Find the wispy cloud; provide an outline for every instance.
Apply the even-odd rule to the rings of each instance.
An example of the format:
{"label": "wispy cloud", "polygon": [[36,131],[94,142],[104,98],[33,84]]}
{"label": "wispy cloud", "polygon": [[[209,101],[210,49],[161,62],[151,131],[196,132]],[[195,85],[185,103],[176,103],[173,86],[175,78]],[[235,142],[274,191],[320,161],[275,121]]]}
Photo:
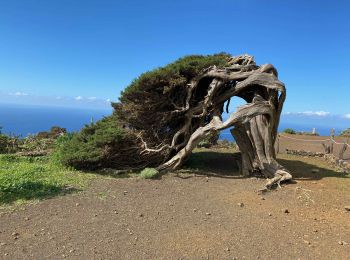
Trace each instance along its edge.
{"label": "wispy cloud", "polygon": [[33,105],[38,105],[59,106],[63,107],[96,108],[101,108],[105,109],[106,108],[110,109],[111,108],[110,104],[111,100],[106,98],[101,98],[93,96],[84,96],[80,95],[76,96],[63,96],[59,95],[55,96],[39,96],[28,93],[21,91],[7,92],[3,92],[2,93],[0,89],[0,103],[26,104]]}
{"label": "wispy cloud", "polygon": [[285,112],[284,115],[295,115],[310,116],[314,116],[323,117],[331,115],[330,112],[322,111],[305,111],[301,112]]}
{"label": "wispy cloud", "polygon": [[14,93],[9,93],[9,95],[16,96],[27,96],[30,94],[23,92],[18,91]]}
{"label": "wispy cloud", "polygon": [[309,116],[320,116],[322,117],[330,115],[330,112],[322,111],[305,111],[303,112],[298,112],[298,114]]}
{"label": "wispy cloud", "polygon": [[343,117],[347,119],[350,119],[350,114],[345,114]]}

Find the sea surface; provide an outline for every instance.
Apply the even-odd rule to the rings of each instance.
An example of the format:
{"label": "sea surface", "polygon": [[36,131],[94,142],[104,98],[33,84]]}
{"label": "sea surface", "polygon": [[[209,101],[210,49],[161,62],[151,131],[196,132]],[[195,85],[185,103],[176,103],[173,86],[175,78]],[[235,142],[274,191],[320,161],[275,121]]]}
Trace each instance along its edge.
{"label": "sea surface", "polygon": [[70,108],[24,105],[18,105],[0,104],[0,126],[2,126],[2,132],[8,134],[17,135],[24,137],[30,134],[35,134],[41,131],[49,131],[52,126],[58,126],[66,128],[69,132],[78,131],[86,124],[88,124],[92,121],[96,122],[98,120],[112,113],[112,109],[90,109]]}
{"label": "sea surface", "polygon": [[[112,112],[112,108],[100,109],[74,108],[51,107],[43,106],[21,105],[0,104],[0,125],[3,133],[17,135],[24,137],[30,134],[35,134],[41,131],[48,131],[53,126],[58,126],[66,128],[69,132],[78,131],[86,124],[88,124],[92,121],[96,122],[105,116],[109,116]],[[334,128],[336,134],[350,126],[350,120],[346,120],[335,117],[327,117],[323,118],[317,117],[306,117],[290,115],[282,115],[279,128],[279,132],[287,128],[291,128],[297,131],[306,131],[311,132],[313,128],[316,128],[316,132],[324,136],[329,136],[331,128]],[[234,141],[228,129],[221,132],[221,139],[225,139]],[[227,118],[227,115],[223,115],[224,119]]]}

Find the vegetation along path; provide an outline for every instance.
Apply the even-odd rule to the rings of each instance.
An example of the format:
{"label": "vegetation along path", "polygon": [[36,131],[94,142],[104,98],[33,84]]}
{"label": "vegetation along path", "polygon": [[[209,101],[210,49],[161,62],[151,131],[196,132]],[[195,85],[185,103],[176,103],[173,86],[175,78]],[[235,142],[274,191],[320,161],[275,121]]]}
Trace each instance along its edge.
{"label": "vegetation along path", "polygon": [[164,176],[155,180],[142,179],[138,177],[120,178],[109,176],[96,176],[89,179],[89,185],[80,192],[74,192],[33,203],[14,206],[4,206],[0,211],[0,259],[205,259],[350,259],[350,213],[344,207],[350,204],[350,176],[334,171],[318,158],[304,158],[281,154],[278,161],[293,172],[296,182],[263,194],[257,192],[265,183],[266,179],[244,178],[238,175],[233,155],[226,150],[199,149],[193,154],[184,170]]}

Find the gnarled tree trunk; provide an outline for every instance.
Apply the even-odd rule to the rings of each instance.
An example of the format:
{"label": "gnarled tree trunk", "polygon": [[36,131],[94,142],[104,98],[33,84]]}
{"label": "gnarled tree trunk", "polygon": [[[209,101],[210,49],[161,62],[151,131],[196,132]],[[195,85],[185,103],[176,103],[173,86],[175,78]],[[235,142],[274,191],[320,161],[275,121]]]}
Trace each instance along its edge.
{"label": "gnarled tree trunk", "polygon": [[[238,145],[242,155],[242,165],[241,170],[243,175],[248,176],[258,171],[268,178],[267,188],[282,181],[290,180],[292,176],[286,169],[277,162],[274,148],[280,116],[286,95],[285,85],[277,79],[277,70],[271,65],[256,66],[252,56],[242,55],[231,59],[229,67],[219,69],[214,66],[209,68],[191,82],[188,86],[185,106],[179,109],[186,117],[185,125],[174,135],[171,145],[166,145],[159,149],[167,148],[175,151],[174,156],[157,168],[161,172],[171,171],[179,168],[189,156],[198,143],[205,137],[214,132],[229,128]],[[225,102],[235,95],[242,98],[248,103],[242,106],[224,122],[221,116],[223,112]],[[202,99],[204,89],[206,93]],[[148,153],[152,149],[147,149]]]}

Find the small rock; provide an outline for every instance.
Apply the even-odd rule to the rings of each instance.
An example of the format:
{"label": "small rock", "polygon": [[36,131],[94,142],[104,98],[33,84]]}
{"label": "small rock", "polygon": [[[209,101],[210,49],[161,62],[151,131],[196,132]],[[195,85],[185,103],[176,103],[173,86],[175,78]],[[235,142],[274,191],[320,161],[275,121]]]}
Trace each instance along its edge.
{"label": "small rock", "polygon": [[76,202],[75,206],[79,206],[81,204],[77,203]]}
{"label": "small rock", "polygon": [[71,253],[75,252],[75,249],[72,249],[68,251]]}
{"label": "small rock", "polygon": [[114,214],[118,214],[117,210],[114,210],[113,212]]}
{"label": "small rock", "polygon": [[346,211],[350,211],[350,205],[348,206],[346,206],[344,207]]}
{"label": "small rock", "polygon": [[317,233],[319,231],[316,229],[314,229],[313,232]]}
{"label": "small rock", "polygon": [[236,204],[240,207],[244,207],[244,203],[240,202],[242,203],[238,203]]}
{"label": "small rock", "polygon": [[205,214],[208,215],[208,216],[212,214],[208,212]]}
{"label": "small rock", "polygon": [[304,243],[310,245],[312,243],[310,241],[304,240]]}
{"label": "small rock", "polygon": [[272,216],[272,213],[268,213],[269,216]]}
{"label": "small rock", "polygon": [[3,242],[2,243],[1,241],[0,246],[5,246],[7,244]]}
{"label": "small rock", "polygon": [[210,181],[209,180],[209,177],[206,177],[206,182]]}
{"label": "small rock", "polygon": [[4,253],[5,256],[8,256],[8,253]]}
{"label": "small rock", "polygon": [[123,194],[126,195],[128,194],[128,191],[123,191]]}
{"label": "small rock", "polygon": [[194,212],[197,212],[197,209],[193,209]]}
{"label": "small rock", "polygon": [[94,217],[97,217],[98,215],[99,214],[94,214]]}
{"label": "small rock", "polygon": [[225,251],[229,251],[231,250],[227,247],[226,249],[225,247]]}
{"label": "small rock", "polygon": [[143,217],[144,216],[141,212],[139,215],[139,217]]}
{"label": "small rock", "polygon": [[261,197],[261,200],[265,200],[265,198],[263,197]]}
{"label": "small rock", "polygon": [[338,244],[341,245],[347,245],[347,242],[343,241],[339,241]]}
{"label": "small rock", "polygon": [[24,220],[28,221],[29,219],[29,217],[25,217]]}
{"label": "small rock", "polygon": [[287,209],[283,209],[283,213],[286,213],[287,214],[291,212]]}
{"label": "small rock", "polygon": [[12,236],[19,236],[19,233],[15,232],[14,233],[13,231]]}

